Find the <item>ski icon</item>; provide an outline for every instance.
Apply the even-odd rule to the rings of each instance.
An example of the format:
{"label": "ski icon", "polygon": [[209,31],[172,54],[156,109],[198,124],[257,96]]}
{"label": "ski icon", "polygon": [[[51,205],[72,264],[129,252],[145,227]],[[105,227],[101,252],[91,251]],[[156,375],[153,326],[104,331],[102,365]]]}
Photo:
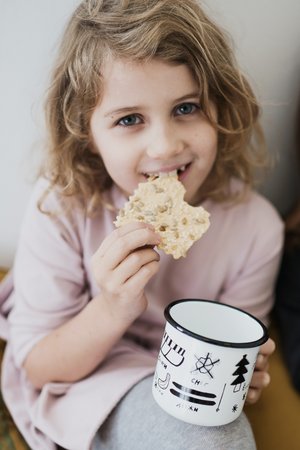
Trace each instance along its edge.
{"label": "ski icon", "polygon": [[179,383],[173,382],[173,384],[176,389],[171,388],[170,391],[173,395],[182,399],[183,400],[193,403],[202,404],[202,405],[211,406],[215,405],[217,403],[213,400],[210,400],[216,398],[216,395],[212,393],[200,391],[193,389],[188,388],[181,385]]}

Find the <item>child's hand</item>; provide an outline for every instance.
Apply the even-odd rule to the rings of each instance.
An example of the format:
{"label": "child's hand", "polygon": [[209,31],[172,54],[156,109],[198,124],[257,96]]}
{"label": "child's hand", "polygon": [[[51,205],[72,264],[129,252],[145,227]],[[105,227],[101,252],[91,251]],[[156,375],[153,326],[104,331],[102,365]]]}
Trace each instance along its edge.
{"label": "child's hand", "polygon": [[252,404],[256,403],[259,398],[261,394],[263,389],[270,383],[270,376],[268,372],[269,366],[269,362],[268,362],[270,355],[274,352],[275,348],[275,344],[273,340],[269,338],[267,342],[261,346],[254,371],[246,400],[248,403]]}
{"label": "child's hand", "polygon": [[159,254],[152,248],[160,242],[160,237],[156,234],[151,226],[143,223],[135,222],[123,226],[115,230],[104,240],[92,259],[92,265],[95,278],[98,285],[101,291],[101,299],[106,302],[112,315],[117,318],[123,318],[130,322],[136,319],[147,308],[147,302],[144,292],[145,286],[152,277],[157,272],[159,265]]}

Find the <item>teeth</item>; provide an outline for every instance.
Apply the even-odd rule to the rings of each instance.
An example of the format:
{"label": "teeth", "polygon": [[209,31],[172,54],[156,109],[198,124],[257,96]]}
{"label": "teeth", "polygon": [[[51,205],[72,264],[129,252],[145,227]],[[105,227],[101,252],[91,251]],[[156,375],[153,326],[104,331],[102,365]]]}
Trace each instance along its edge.
{"label": "teeth", "polygon": [[186,169],[186,165],[181,166],[178,170],[178,172],[182,172]]}
{"label": "teeth", "polygon": [[162,177],[173,176],[177,175],[177,170],[174,170],[170,172],[164,172],[148,173],[144,173],[144,174],[147,178],[152,177]]}
{"label": "teeth", "polygon": [[176,174],[184,172],[187,166],[187,164],[183,165],[176,170],[174,170],[170,172],[164,172],[148,173],[144,173],[144,174],[147,178],[152,177],[164,177],[178,175]]}
{"label": "teeth", "polygon": [[159,174],[162,176],[173,176],[177,175],[177,171],[175,170],[173,171],[172,171],[168,173]]}

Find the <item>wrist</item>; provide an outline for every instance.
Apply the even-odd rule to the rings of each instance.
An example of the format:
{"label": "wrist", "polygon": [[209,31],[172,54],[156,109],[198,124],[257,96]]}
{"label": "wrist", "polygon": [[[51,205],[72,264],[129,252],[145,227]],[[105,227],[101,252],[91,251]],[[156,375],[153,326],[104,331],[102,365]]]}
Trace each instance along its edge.
{"label": "wrist", "polygon": [[147,306],[147,301],[142,301],[137,304],[133,305],[130,301],[119,301],[115,299],[109,298],[102,294],[99,294],[93,299],[96,303],[96,307],[99,311],[99,315],[105,315],[110,323],[113,329],[115,328],[123,331],[123,334],[130,326],[145,310]]}

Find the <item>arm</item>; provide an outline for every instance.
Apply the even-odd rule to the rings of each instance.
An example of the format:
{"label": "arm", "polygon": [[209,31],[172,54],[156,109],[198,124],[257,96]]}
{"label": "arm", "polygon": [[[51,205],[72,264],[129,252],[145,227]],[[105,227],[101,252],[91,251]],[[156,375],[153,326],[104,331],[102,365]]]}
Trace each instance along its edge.
{"label": "arm", "polygon": [[[249,229],[247,256],[244,260],[243,265],[237,268],[221,297],[222,302],[230,304],[241,308],[249,312],[267,324],[269,321],[269,314],[273,307],[274,301],[274,290],[279,266],[280,262],[283,243],[283,224],[274,210],[265,208],[265,210],[258,211],[256,221],[253,225],[253,233]],[[270,376],[268,372],[269,364],[269,358],[275,350],[275,342],[270,338],[260,349],[247,398],[247,403],[255,403],[259,398],[263,390],[270,382]]]}
{"label": "arm", "polygon": [[105,239],[94,256],[93,261],[94,276],[102,293],[94,298],[75,316],[51,332],[37,343],[28,354],[24,363],[24,368],[30,381],[38,388],[51,381],[58,381],[69,382],[78,380],[88,375],[101,363],[114,344],[118,341],[129,326],[146,309],[147,303],[143,288],[158,269],[159,256],[153,249],[154,245],[158,244],[159,239],[152,229],[140,223],[127,225],[115,231]]}

